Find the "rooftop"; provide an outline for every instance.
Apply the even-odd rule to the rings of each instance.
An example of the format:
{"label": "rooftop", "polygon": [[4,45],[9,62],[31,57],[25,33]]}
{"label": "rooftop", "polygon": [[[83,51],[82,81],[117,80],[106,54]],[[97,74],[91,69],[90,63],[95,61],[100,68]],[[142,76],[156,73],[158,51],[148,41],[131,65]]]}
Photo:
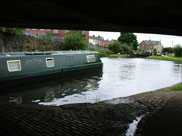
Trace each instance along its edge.
{"label": "rooftop", "polygon": [[145,43],[149,45],[156,45],[160,44],[160,41],[156,41],[148,40],[144,40]]}

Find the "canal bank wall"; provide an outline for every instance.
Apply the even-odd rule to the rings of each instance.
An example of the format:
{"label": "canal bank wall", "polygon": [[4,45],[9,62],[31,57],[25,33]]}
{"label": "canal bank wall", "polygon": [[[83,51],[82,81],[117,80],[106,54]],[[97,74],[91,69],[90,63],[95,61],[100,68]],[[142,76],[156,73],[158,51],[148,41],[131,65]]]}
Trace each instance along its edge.
{"label": "canal bank wall", "polygon": [[[142,135],[145,130],[145,124],[149,118],[154,116],[159,111],[173,98],[177,96],[181,97],[182,102],[182,97],[181,92],[170,92],[170,87],[167,87],[153,91],[135,95],[129,97],[113,99],[114,100],[105,101],[93,104],[86,103],[80,104],[71,104],[60,106],[44,106],[40,105],[20,104],[6,103],[0,102],[0,117],[1,115],[0,124],[0,134],[19,136],[20,135],[47,135],[51,136],[60,135],[66,136],[79,135],[87,135],[110,136],[124,136],[128,129],[130,124],[138,117],[143,117],[139,123],[139,125],[136,131],[136,135]],[[177,84],[173,86],[180,85]],[[182,111],[180,110],[180,111],[182,115]],[[175,111],[175,107],[173,110]]]}

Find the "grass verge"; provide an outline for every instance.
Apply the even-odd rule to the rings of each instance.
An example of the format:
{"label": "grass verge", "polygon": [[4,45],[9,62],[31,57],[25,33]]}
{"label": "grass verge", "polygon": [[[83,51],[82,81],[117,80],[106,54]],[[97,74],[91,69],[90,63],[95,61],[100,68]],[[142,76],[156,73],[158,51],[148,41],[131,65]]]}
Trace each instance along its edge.
{"label": "grass verge", "polygon": [[128,55],[126,54],[110,54],[109,57],[128,57]]}
{"label": "grass verge", "polygon": [[173,91],[182,91],[182,85],[181,85],[174,87],[170,88],[171,93]]}
{"label": "grass verge", "polygon": [[162,60],[175,61],[182,61],[182,58],[177,57],[173,57],[169,56],[171,57],[165,56],[150,56],[146,58],[149,59],[153,59]]}

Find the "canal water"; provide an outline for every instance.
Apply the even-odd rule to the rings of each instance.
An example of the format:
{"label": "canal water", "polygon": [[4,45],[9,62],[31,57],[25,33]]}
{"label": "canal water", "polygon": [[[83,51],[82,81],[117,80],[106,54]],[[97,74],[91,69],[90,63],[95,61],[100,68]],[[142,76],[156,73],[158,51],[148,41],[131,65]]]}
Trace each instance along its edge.
{"label": "canal water", "polygon": [[181,82],[182,69],[182,65],[174,62],[168,61],[156,60],[137,58],[102,58],[103,66],[103,72],[95,72],[91,74],[74,77],[66,79],[63,79],[48,81],[41,83],[37,83],[29,85],[17,87],[8,88],[0,91],[0,101],[11,102],[17,102],[29,104],[56,105],[59,106],[59,105],[75,103],[83,103],[87,102],[92,103],[115,98],[128,96],[140,93],[154,90],[172,85]]}

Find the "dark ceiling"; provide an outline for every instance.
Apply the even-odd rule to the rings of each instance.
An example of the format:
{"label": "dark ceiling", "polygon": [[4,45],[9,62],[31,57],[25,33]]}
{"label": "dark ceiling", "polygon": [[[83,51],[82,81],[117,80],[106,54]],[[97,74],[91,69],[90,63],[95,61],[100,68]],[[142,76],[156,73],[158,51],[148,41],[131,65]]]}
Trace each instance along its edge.
{"label": "dark ceiling", "polygon": [[13,1],[8,0],[1,2],[0,7],[0,27],[13,27],[36,28],[57,28],[61,29],[84,30],[115,31],[119,32],[121,31],[147,33],[171,34],[176,35],[182,35],[182,1],[170,0],[172,1],[162,0],[115,0],[109,1],[91,0],[79,1],[69,0],[65,1],[57,0],[31,0],[27,1],[23,0],[15,0]]}

